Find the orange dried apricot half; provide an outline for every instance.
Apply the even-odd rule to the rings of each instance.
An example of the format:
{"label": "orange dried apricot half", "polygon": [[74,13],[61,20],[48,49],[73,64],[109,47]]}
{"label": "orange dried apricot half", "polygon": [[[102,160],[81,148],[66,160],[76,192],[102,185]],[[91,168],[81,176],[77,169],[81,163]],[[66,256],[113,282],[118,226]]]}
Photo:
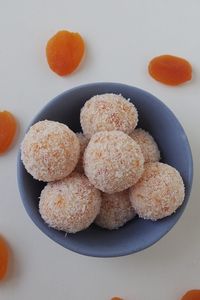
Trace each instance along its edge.
{"label": "orange dried apricot half", "polygon": [[8,246],[6,242],[3,238],[3,237],[0,236],[0,280],[1,280],[5,277],[7,270],[8,266],[9,254],[9,250]]}
{"label": "orange dried apricot half", "polygon": [[182,298],[182,300],[200,300],[200,290],[191,290],[187,292]]}
{"label": "orange dried apricot half", "polygon": [[2,154],[8,150],[14,139],[16,132],[17,127],[17,123],[15,118],[10,112],[6,111],[0,111],[0,154]]}
{"label": "orange dried apricot half", "polygon": [[192,67],[188,61],[180,57],[169,55],[162,55],[156,57],[151,60],[148,66],[148,70],[150,75],[156,80],[168,85],[173,85],[173,86],[181,84],[192,79]]}
{"label": "orange dried apricot half", "polygon": [[47,43],[46,50],[46,55],[49,66],[54,72],[61,76],[67,75],[73,72],[77,68],[81,61],[84,54],[85,48],[83,39],[79,33],[70,32],[65,30],[57,32]]}

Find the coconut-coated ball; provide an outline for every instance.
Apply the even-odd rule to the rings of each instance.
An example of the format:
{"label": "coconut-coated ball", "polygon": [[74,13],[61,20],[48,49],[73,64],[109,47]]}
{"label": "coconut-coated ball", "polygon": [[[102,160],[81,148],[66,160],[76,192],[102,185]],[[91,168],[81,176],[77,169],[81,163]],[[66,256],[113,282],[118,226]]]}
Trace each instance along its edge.
{"label": "coconut-coated ball", "polygon": [[84,168],[86,176],[88,177],[90,181],[95,187],[104,192],[109,194],[122,191],[128,188],[136,183],[142,175],[143,171],[144,160],[143,155],[139,146],[131,137],[120,131],[103,131],[97,133],[93,135],[85,151],[84,156]]}
{"label": "coconut-coated ball", "polygon": [[146,131],[140,128],[136,129],[129,135],[139,144],[139,145],[143,154],[145,162],[145,163],[150,162],[156,162],[160,160],[160,152],[158,148],[158,146],[153,137]]}
{"label": "coconut-coated ball", "polygon": [[138,119],[138,115],[136,107],[132,103],[127,100],[121,95],[114,94],[110,93],[111,94],[103,94],[94,96],[86,102],[81,110],[80,119],[83,132],[86,137],[90,138],[95,133],[101,131],[108,131],[117,130],[122,131],[128,134],[132,132],[137,125]]}
{"label": "coconut-coated ball", "polygon": [[104,228],[111,230],[113,229],[117,229],[122,226],[135,217],[136,213],[131,204],[129,197],[129,192],[130,191],[127,190],[117,193],[110,194],[102,193],[102,201],[100,211],[95,221],[96,224],[101,227]]}
{"label": "coconut-coated ball", "polygon": [[65,125],[61,123],[53,121],[45,120],[46,121],[41,121],[33,125],[29,130],[25,136],[21,146],[21,158],[26,169],[35,179],[48,182],[61,179],[65,177],[71,173],[74,169],[77,163],[79,158],[80,148],[79,141],[75,133],[71,130]]}
{"label": "coconut-coated ball", "polygon": [[48,183],[42,191],[40,196],[39,209],[41,215],[44,220],[50,227],[70,233],[75,233],[82,230],[86,229],[93,222],[100,210],[101,200],[101,195],[99,191],[93,187],[93,186],[84,175],[74,172],[65,178],[59,181]]}
{"label": "coconut-coated ball", "polygon": [[176,211],[179,206],[183,203],[185,194],[184,189],[184,184],[182,178],[179,173],[176,169],[168,165],[163,163],[156,162],[154,163],[145,163],[145,169],[142,176],[138,182],[134,186],[130,188],[130,200],[132,205],[136,212],[141,218],[153,220],[158,220],[170,215]]}
{"label": "coconut-coated ball", "polygon": [[86,148],[89,142],[89,139],[86,138],[83,134],[84,133],[76,133],[76,135],[79,141],[80,145],[80,153],[79,160],[76,166],[75,171],[79,172],[80,173],[84,173],[83,162],[83,156]]}

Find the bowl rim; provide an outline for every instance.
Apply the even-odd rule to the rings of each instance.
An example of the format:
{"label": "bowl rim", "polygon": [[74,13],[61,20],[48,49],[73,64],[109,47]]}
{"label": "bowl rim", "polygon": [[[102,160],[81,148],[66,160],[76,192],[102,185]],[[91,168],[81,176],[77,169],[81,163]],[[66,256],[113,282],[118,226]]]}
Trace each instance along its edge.
{"label": "bowl rim", "polygon": [[78,85],[67,90],[66,90],[53,98],[44,105],[34,117],[26,128],[25,134],[33,124],[37,121],[38,117],[55,102],[64,96],[72,92],[82,88],[86,89],[88,88],[102,86],[117,87],[132,88],[145,95],[152,98],[169,114],[175,119],[180,131],[184,137],[189,159],[189,168],[188,173],[189,183],[187,191],[187,199],[185,199],[184,208],[180,213],[178,218],[162,233],[160,234],[159,238],[152,239],[152,241],[146,245],[135,250],[131,250],[117,251],[113,250],[112,254],[106,254],[99,252],[92,253],[92,248],[90,252],[76,247],[65,245],[61,242],[56,233],[50,232],[45,228],[49,226],[45,223],[43,227],[38,221],[37,218],[31,210],[24,197],[22,189],[23,184],[21,179],[20,172],[22,167],[21,156],[21,144],[20,144],[17,156],[17,178],[18,188],[21,200],[26,211],[28,215],[35,225],[47,236],[53,241],[64,247],[64,248],[85,256],[104,258],[118,257],[130,255],[139,252],[148,248],[155,244],[167,234],[175,225],[179,221],[181,217],[184,212],[189,200],[192,188],[193,180],[193,160],[192,153],[188,138],[183,127],[181,123],[173,112],[165,103],[160,100],[155,96],[149,92],[140,88],[128,84],[113,82],[104,82],[99,81],[85,84]]}

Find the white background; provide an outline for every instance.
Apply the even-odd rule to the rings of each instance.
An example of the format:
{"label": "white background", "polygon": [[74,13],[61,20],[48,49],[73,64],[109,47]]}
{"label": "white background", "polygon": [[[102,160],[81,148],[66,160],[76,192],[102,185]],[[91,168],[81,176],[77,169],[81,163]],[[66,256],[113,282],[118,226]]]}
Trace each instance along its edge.
{"label": "white background", "polygon": [[[0,284],[0,300],[44,299],[53,300],[108,300],[115,295],[121,296],[126,300],[176,300],[189,288],[200,288],[200,217],[199,180],[200,174],[199,155],[200,143],[199,139],[200,117],[200,41],[199,37],[200,19],[200,0],[194,0],[154,0],[150,1],[146,0],[104,0],[98,1],[92,0],[74,1],[62,0],[47,1],[37,0],[0,0],[0,110],[9,110],[15,114],[20,124],[20,134],[13,149],[0,158],[0,233],[6,237],[13,252],[11,266],[7,281]],[[16,180],[16,155],[26,127],[35,114],[52,98],[65,90],[77,85],[97,81],[109,81],[127,83],[147,90],[158,97],[173,110],[183,125],[189,138],[193,152],[195,172],[193,190],[188,207],[181,219],[170,233],[154,246],[140,253],[121,258],[103,259],[84,257],[66,250],[49,239],[37,229],[27,215],[20,200]],[[70,76],[61,78],[49,70],[45,57],[45,45],[48,39],[61,28],[80,32],[86,41],[87,47],[86,57],[80,68]],[[180,87],[168,87],[153,80],[147,73],[147,64],[152,57],[167,53],[182,56],[191,62],[194,72],[192,81]]]}

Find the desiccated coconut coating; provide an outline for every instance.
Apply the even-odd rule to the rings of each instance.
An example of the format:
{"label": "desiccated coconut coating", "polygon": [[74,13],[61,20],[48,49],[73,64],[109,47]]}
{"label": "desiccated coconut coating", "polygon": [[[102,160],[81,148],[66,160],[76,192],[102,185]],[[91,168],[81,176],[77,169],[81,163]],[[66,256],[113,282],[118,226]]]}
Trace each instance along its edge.
{"label": "desiccated coconut coating", "polygon": [[61,179],[65,177],[71,173],[74,169],[77,163],[79,158],[80,148],[79,141],[77,137],[74,132],[70,130],[67,126],[58,122],[45,120],[46,121],[41,121],[33,125],[26,134],[21,146],[21,158],[27,171],[36,179],[48,182]]}
{"label": "desiccated coconut coating", "polygon": [[129,194],[128,190],[126,190],[118,193],[110,194],[102,193],[102,201],[100,211],[95,221],[95,223],[99,226],[110,230],[115,229],[117,229],[135,217],[136,213],[132,206],[129,198]]}
{"label": "desiccated coconut coating", "polygon": [[100,210],[101,200],[101,195],[99,191],[93,187],[93,186],[84,175],[74,172],[64,179],[52,183],[48,183],[41,193],[39,205],[39,210],[41,215],[44,220],[49,226],[59,230],[62,230],[68,233],[75,233],[82,230],[86,229],[93,222]]}
{"label": "desiccated coconut coating", "polygon": [[134,186],[130,188],[130,200],[134,209],[138,215],[142,218],[146,219],[155,220],[163,218],[170,215],[175,212],[178,207],[183,203],[185,193],[184,190],[184,184],[182,179],[178,171],[174,168],[166,164],[157,162],[155,163],[149,163],[145,164],[145,169],[143,174],[139,181]]}
{"label": "desiccated coconut coating", "polygon": [[147,162],[156,162],[160,160],[160,152],[156,143],[153,137],[146,131],[140,128],[136,129],[129,135],[139,144],[145,160],[145,164]]}
{"label": "desiccated coconut coating", "polygon": [[138,114],[135,106],[121,95],[111,94],[103,94],[94,96],[86,102],[81,110],[80,119],[81,124],[84,135],[89,138],[95,133],[101,131],[106,131],[119,130],[129,134],[132,132],[137,125],[138,119]]}
{"label": "desiccated coconut coating", "polygon": [[80,155],[79,160],[76,166],[75,171],[79,172],[80,173],[84,173],[83,162],[83,158],[84,152],[89,142],[89,139],[86,138],[83,134],[84,133],[76,133],[76,135],[79,141],[80,145]]}
{"label": "desiccated coconut coating", "polygon": [[130,137],[124,133],[120,131],[103,131],[97,133],[93,135],[85,151],[84,156],[84,169],[86,175],[94,186],[102,191],[110,194],[115,192],[119,192],[124,190],[135,184],[143,173],[143,169],[144,159],[140,148],[138,144]]}

